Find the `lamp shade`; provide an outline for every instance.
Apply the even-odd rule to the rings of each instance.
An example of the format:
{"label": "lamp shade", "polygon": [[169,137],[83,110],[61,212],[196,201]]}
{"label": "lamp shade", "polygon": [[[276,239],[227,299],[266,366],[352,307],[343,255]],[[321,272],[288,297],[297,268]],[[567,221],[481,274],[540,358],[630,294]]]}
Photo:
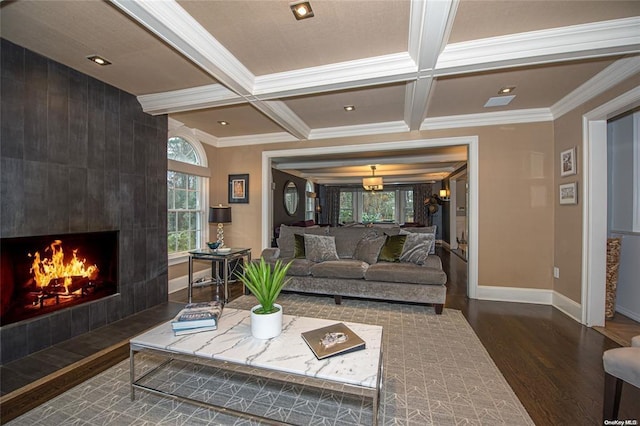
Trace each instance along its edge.
{"label": "lamp shade", "polygon": [[209,223],[231,223],[232,221],[231,210],[231,206],[224,206],[220,205],[215,207],[210,207],[209,212]]}
{"label": "lamp shade", "polygon": [[374,176],[372,177],[366,177],[362,179],[362,184],[364,189],[367,190],[382,190],[383,188],[383,178]]}

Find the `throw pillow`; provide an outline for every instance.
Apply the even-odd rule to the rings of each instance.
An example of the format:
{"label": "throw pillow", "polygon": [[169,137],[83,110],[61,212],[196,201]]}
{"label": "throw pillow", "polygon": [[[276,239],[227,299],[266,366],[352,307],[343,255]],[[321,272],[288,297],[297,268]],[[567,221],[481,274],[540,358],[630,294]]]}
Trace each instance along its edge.
{"label": "throw pillow", "polygon": [[435,225],[425,227],[416,227],[404,228],[401,233],[403,234],[416,233],[425,234],[429,234],[433,236],[434,242],[430,249],[429,254],[435,254],[435,246],[436,248],[435,239],[437,226]]}
{"label": "throw pillow", "polygon": [[431,247],[435,242],[433,234],[409,233],[406,238],[400,258],[400,262],[409,262],[420,265],[424,264],[429,254]]}
{"label": "throw pillow", "polygon": [[303,235],[298,234],[294,234],[294,258],[305,258],[305,236]]}
{"label": "throw pillow", "polygon": [[307,234],[304,239],[305,249],[305,255],[308,260],[315,262],[320,262],[330,260],[339,260],[336,250],[335,241],[335,237],[329,236],[311,235]]}
{"label": "throw pillow", "polygon": [[376,263],[381,250],[386,241],[386,235],[378,236],[370,235],[368,236],[364,236],[358,243],[355,249],[353,258],[359,260],[363,261],[371,265]]}
{"label": "throw pillow", "polygon": [[379,255],[378,260],[382,261],[393,262],[399,262],[407,235],[394,235],[392,236],[387,236],[385,243],[382,248]]}

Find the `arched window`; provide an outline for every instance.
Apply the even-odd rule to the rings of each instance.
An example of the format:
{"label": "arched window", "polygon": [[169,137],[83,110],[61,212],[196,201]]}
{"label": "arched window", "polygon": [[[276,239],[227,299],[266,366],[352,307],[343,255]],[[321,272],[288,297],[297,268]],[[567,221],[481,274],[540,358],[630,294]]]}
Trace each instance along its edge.
{"label": "arched window", "polygon": [[202,148],[197,141],[191,141],[181,136],[173,136],[168,139],[167,148],[167,155],[169,162],[167,175],[168,233],[168,252],[170,257],[175,257],[188,251],[203,247],[207,236],[206,207],[206,187],[208,183],[208,169],[201,166],[206,166],[206,157]]}

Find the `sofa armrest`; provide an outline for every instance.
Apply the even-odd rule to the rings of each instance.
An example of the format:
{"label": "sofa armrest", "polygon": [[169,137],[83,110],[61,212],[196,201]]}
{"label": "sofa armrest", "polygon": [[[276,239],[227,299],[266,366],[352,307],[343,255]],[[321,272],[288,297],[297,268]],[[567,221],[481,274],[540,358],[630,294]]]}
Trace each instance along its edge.
{"label": "sofa armrest", "polygon": [[265,259],[265,261],[273,261],[277,260],[280,256],[280,249],[278,248],[266,248],[261,252],[261,257]]}

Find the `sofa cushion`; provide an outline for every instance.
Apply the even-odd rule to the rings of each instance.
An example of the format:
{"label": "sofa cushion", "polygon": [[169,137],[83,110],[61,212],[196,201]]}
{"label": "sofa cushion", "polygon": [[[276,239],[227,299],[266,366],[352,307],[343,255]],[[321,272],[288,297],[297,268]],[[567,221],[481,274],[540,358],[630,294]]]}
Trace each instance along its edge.
{"label": "sofa cushion", "polygon": [[410,262],[419,265],[423,265],[428,257],[431,246],[435,243],[433,234],[409,233],[406,238],[400,258],[400,262]]}
{"label": "sofa cushion", "polygon": [[378,236],[369,235],[362,238],[358,243],[353,254],[353,258],[371,264],[376,263],[381,250],[386,241],[386,235]]}
{"label": "sofa cushion", "polygon": [[308,276],[311,274],[310,269],[315,263],[306,259],[284,258],[286,259],[281,259],[284,264],[291,262],[291,265],[287,272],[287,275],[294,276]]}
{"label": "sofa cushion", "polygon": [[331,260],[339,260],[338,256],[336,252],[335,237],[331,236],[311,235],[305,235],[304,239],[305,247],[305,255],[306,259],[315,262],[321,262]]}
{"label": "sofa cushion", "polygon": [[366,236],[375,236],[379,235],[376,230],[371,228],[347,227],[329,227],[329,235],[335,236],[336,251],[340,259],[349,258],[353,258],[356,246],[361,239]]}
{"label": "sofa cushion", "polygon": [[363,261],[348,259],[342,259],[340,260],[324,261],[324,262],[313,264],[310,270],[311,274],[314,278],[318,277],[327,278],[362,279],[364,275],[369,265]]}
{"label": "sofa cushion", "polygon": [[422,266],[411,263],[401,263],[380,262],[369,266],[365,273],[365,280],[374,281],[437,285],[445,285],[447,278],[445,272],[441,269]]}
{"label": "sofa cushion", "polygon": [[393,235],[388,237],[387,235],[385,243],[382,248],[378,257],[378,261],[395,262],[399,262],[400,258],[406,238],[406,235]]}

